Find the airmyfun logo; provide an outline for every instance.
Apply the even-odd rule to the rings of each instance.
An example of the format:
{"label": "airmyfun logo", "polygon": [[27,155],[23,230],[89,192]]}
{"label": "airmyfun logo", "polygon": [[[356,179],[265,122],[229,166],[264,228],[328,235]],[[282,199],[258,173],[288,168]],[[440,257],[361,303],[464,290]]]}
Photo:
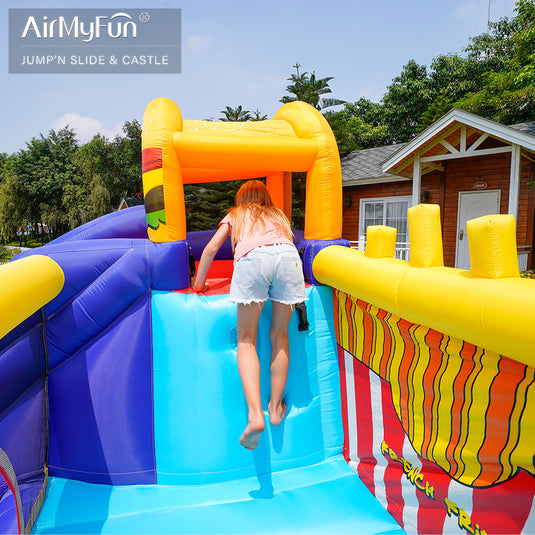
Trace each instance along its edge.
{"label": "airmyfun logo", "polygon": [[[57,37],[61,39],[72,36],[76,39],[81,38],[83,42],[88,43],[101,37],[101,33],[106,35],[113,39],[126,38],[130,36],[135,39],[137,36],[137,26],[130,15],[126,13],[120,12],[111,16],[108,21],[108,16],[96,15],[94,20],[87,23],[80,21],[80,16],[75,16],[68,20],[63,16],[49,21],[47,16],[42,17],[41,21],[36,20],[35,16],[29,16],[21,36],[23,40],[33,33],[37,39],[53,39]],[[144,13],[140,16],[148,22],[151,16],[147,13]]]}
{"label": "airmyfun logo", "polygon": [[9,9],[9,73],[21,73],[180,73],[181,54],[180,35],[180,9],[115,9]]}

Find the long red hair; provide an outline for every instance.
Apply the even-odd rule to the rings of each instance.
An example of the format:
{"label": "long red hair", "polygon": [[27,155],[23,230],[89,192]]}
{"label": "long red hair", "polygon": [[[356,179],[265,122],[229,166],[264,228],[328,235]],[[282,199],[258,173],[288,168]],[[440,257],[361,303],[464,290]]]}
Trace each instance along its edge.
{"label": "long red hair", "polygon": [[265,230],[266,226],[265,224],[266,220],[270,221],[287,237],[291,240],[293,236],[290,223],[285,214],[275,206],[265,185],[259,180],[249,180],[241,186],[236,195],[236,206],[229,211],[233,221],[231,236],[232,246],[234,247],[237,239],[240,235],[243,228],[245,214],[248,212],[252,220],[252,231],[258,224],[261,230]]}

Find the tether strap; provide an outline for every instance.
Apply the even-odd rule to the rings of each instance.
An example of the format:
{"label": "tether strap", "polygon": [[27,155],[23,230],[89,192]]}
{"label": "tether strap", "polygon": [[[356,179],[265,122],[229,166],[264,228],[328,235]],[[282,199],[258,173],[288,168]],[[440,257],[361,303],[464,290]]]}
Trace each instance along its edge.
{"label": "tether strap", "polygon": [[307,312],[305,303],[304,301],[299,303],[298,302],[295,306],[295,310],[296,309],[298,313],[299,321],[298,330],[301,331],[307,331],[309,328],[309,323],[307,319]]}

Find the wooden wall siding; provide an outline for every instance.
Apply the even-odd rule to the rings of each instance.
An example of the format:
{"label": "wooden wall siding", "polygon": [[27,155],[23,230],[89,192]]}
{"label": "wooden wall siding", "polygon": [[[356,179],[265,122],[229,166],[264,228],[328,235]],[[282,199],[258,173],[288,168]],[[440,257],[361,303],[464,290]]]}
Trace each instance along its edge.
{"label": "wooden wall siding", "polygon": [[[531,245],[532,247],[531,253],[528,258],[528,267],[533,267],[534,263],[535,235],[535,185],[528,187],[528,207],[527,211],[528,217],[528,221],[527,225],[528,229],[527,240],[526,245]],[[535,184],[535,162],[530,162],[529,181],[530,182]]]}
{"label": "wooden wall siding", "polygon": [[[343,225],[342,236],[351,241],[355,241],[359,239],[358,233],[359,229],[359,217],[360,199],[365,198],[370,198],[412,195],[412,180],[406,180],[406,181],[347,187],[343,188]],[[349,195],[352,199],[352,205],[348,208],[345,204],[345,200]]]}
{"label": "wooden wall siding", "polygon": [[[510,153],[467,158],[444,162],[444,172],[435,171],[422,177],[422,190],[429,191],[429,203],[440,204],[441,210],[445,266],[455,267],[456,231],[457,227],[458,195],[460,191],[473,191],[474,182],[485,182],[488,190],[501,189],[501,213],[505,214],[508,210],[510,169]],[[358,240],[359,206],[361,198],[367,198],[412,195],[412,181],[397,182],[358,186],[350,186],[343,189],[343,197],[351,196],[353,204],[349,208],[344,205],[343,214],[343,237],[349,240]],[[534,241],[533,227],[535,216],[535,187],[527,187],[527,182],[531,180],[534,173],[531,162],[523,156],[521,162],[521,177],[517,225],[517,245],[532,245]]]}
{"label": "wooden wall siding", "polygon": [[[412,196],[412,180],[406,180],[397,182],[345,187],[343,189],[343,199],[350,195],[352,199],[351,207],[346,207],[344,202],[343,215],[343,229],[342,234],[344,238],[353,241],[360,239],[358,235],[360,199],[365,198],[376,198],[400,196]],[[443,198],[441,173],[435,172],[422,176],[422,191],[425,190],[429,191],[429,198],[428,203],[442,204]]]}
{"label": "wooden wall siding", "polygon": [[[510,162],[511,154],[498,154],[486,156],[447,161],[445,167],[445,176],[446,183],[443,210],[443,227],[444,261],[447,266],[454,267],[455,263],[456,234],[458,210],[458,192],[463,191],[473,191],[473,183],[478,182],[485,182],[488,190],[501,189],[500,202],[500,213],[506,214],[508,210],[509,196]],[[521,178],[517,224],[517,245],[523,245],[532,244],[528,239],[528,212],[529,188],[527,184],[530,174],[530,161],[522,157],[521,166]],[[533,225],[533,212],[530,219],[530,224]]]}

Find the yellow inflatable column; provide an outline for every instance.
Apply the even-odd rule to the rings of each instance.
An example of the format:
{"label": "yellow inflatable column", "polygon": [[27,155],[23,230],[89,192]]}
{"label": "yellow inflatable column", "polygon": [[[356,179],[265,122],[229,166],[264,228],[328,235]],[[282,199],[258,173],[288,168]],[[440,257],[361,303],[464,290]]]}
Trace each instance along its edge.
{"label": "yellow inflatable column", "polygon": [[143,183],[149,238],[154,242],[162,242],[186,239],[186,225],[184,196],[182,175],[179,161],[175,149],[173,139],[175,132],[183,130],[183,123],[180,110],[174,102],[166,98],[156,98],[147,106],[143,120],[142,137]]}
{"label": "yellow inflatable column", "polygon": [[[400,280],[397,290],[397,301],[403,317],[413,322],[428,326],[445,325],[445,332],[451,335],[457,334],[455,330],[456,321],[452,327],[448,322],[450,310],[460,317],[472,317],[478,309],[478,299],[471,294],[471,289],[462,278],[458,277],[457,271],[444,267],[442,237],[439,205],[432,204],[420,204],[409,209],[407,213],[409,229],[410,251],[409,268]],[[457,290],[466,296],[466,300],[459,306]],[[441,285],[440,280],[449,281]]]}
{"label": "yellow inflatable column", "polygon": [[409,229],[410,253],[410,265],[413,267],[428,267],[443,266],[443,250],[440,215],[440,209],[438,205],[430,204],[419,204],[419,205],[409,208],[407,212]]}
{"label": "yellow inflatable column", "polygon": [[307,171],[306,192],[305,225],[304,238],[311,240],[333,240],[341,238],[342,226],[342,188],[340,160],[336,141],[328,123],[321,113],[313,107],[303,102],[296,101],[283,105],[274,116],[274,120],[282,119],[290,124],[298,138],[316,141],[318,148],[316,158],[311,166]]}
{"label": "yellow inflatable column", "polygon": [[0,339],[15,327],[58,295],[64,284],[64,274],[61,268],[54,260],[42,255],[35,255],[8,263],[0,267]]}
{"label": "yellow inflatable column", "polygon": [[480,340],[496,351],[507,356],[515,358],[533,367],[535,362],[533,327],[535,320],[535,285],[533,280],[520,277],[517,258],[515,221],[513,215],[495,214],[474,219],[467,222],[467,230],[470,248],[471,268],[471,276],[478,277],[487,289],[482,306],[481,322],[485,329]]}
{"label": "yellow inflatable column", "polygon": [[394,258],[396,245],[397,231],[395,228],[381,225],[372,225],[367,227],[366,232],[367,233],[366,244],[364,255],[371,258]]}
{"label": "yellow inflatable column", "polygon": [[471,274],[475,277],[489,278],[493,279],[507,277],[518,277],[519,273],[517,253],[515,221],[513,215],[489,215],[467,221],[467,231],[469,244],[471,264]]}

